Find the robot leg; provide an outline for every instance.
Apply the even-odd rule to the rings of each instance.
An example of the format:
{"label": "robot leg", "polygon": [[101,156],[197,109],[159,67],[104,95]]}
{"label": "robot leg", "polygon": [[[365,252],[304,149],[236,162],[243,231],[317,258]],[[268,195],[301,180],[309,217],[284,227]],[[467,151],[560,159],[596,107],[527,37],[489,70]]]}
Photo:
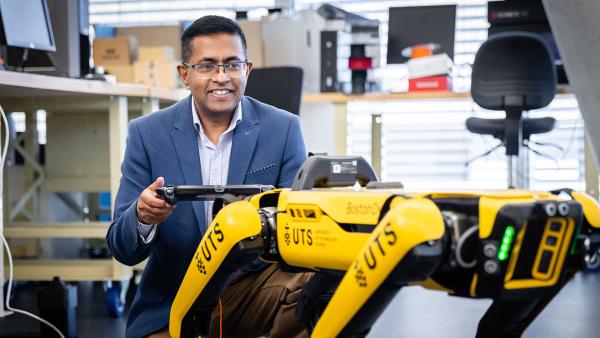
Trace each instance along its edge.
{"label": "robot leg", "polygon": [[262,226],[260,217],[255,207],[247,201],[240,201],[228,205],[221,210],[203,237],[183,279],[172,306],[170,316],[169,330],[172,337],[195,337],[207,335],[210,327],[210,314],[236,271],[241,267],[255,260],[264,251],[264,245],[261,235]]}

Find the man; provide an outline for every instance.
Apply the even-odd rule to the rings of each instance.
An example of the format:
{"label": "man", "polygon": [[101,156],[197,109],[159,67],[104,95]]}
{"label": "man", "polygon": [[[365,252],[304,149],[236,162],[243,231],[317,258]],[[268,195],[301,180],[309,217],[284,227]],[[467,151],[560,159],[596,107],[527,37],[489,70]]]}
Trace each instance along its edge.
{"label": "man", "polygon": [[[108,245],[115,258],[124,264],[133,265],[149,258],[129,314],[126,337],[168,337],[168,323],[171,304],[199,242],[211,219],[210,202],[179,203],[175,209],[156,196],[155,190],[166,183],[175,185],[252,184],[267,184],[283,187],[290,186],[296,172],[306,157],[298,117],[242,95],[253,64],[246,59],[246,42],[243,32],[235,22],[223,17],[207,16],[197,20],[181,35],[183,63],[178,66],[179,77],[192,94],[170,107],[130,122],[125,157],[121,168],[122,176],[115,203],[115,214],[107,235]],[[219,318],[218,308],[213,313],[210,336],[219,335],[219,321],[222,320],[224,334],[230,336],[256,336],[289,337],[306,335],[303,326],[295,319],[293,307],[309,274],[282,273],[276,265],[256,269],[256,264],[240,272],[241,276],[227,287],[222,297],[223,315]]]}

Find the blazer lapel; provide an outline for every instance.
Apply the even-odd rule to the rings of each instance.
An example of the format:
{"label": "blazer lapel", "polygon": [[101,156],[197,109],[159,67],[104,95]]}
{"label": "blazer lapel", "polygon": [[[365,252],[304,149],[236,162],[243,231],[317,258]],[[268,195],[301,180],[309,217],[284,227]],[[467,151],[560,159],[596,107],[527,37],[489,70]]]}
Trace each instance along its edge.
{"label": "blazer lapel", "polygon": [[232,146],[230,158],[227,184],[243,184],[258,138],[259,130],[258,121],[252,105],[246,97],[242,97],[242,122],[234,129]]}
{"label": "blazer lapel", "polygon": [[[202,185],[202,176],[197,137],[197,133],[194,127],[193,123],[191,107],[191,95],[186,99],[181,101],[177,110],[171,134],[175,147],[180,166],[184,176],[186,185]],[[207,228],[205,220],[204,201],[192,201],[193,208],[201,234],[203,234]]]}

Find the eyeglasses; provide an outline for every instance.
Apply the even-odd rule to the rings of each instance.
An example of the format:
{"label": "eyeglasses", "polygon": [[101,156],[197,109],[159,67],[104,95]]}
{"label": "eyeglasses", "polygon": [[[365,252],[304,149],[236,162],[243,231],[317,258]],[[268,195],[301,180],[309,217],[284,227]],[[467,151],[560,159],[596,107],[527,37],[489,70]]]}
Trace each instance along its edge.
{"label": "eyeglasses", "polygon": [[212,63],[207,63],[193,64],[183,63],[184,67],[191,68],[203,79],[209,79],[217,75],[219,71],[219,67],[223,67],[224,73],[230,77],[240,77],[245,74],[245,70],[246,71],[250,62],[246,60],[247,61],[234,62],[222,64]]}

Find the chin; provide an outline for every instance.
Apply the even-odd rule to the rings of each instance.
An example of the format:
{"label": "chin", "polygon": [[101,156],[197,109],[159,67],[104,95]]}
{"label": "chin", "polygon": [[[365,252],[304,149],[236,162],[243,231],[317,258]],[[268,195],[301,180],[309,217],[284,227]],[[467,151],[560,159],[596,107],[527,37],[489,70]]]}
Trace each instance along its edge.
{"label": "chin", "polygon": [[237,106],[237,104],[214,104],[216,105],[211,105],[207,107],[210,111],[217,113],[228,113],[234,111]]}

